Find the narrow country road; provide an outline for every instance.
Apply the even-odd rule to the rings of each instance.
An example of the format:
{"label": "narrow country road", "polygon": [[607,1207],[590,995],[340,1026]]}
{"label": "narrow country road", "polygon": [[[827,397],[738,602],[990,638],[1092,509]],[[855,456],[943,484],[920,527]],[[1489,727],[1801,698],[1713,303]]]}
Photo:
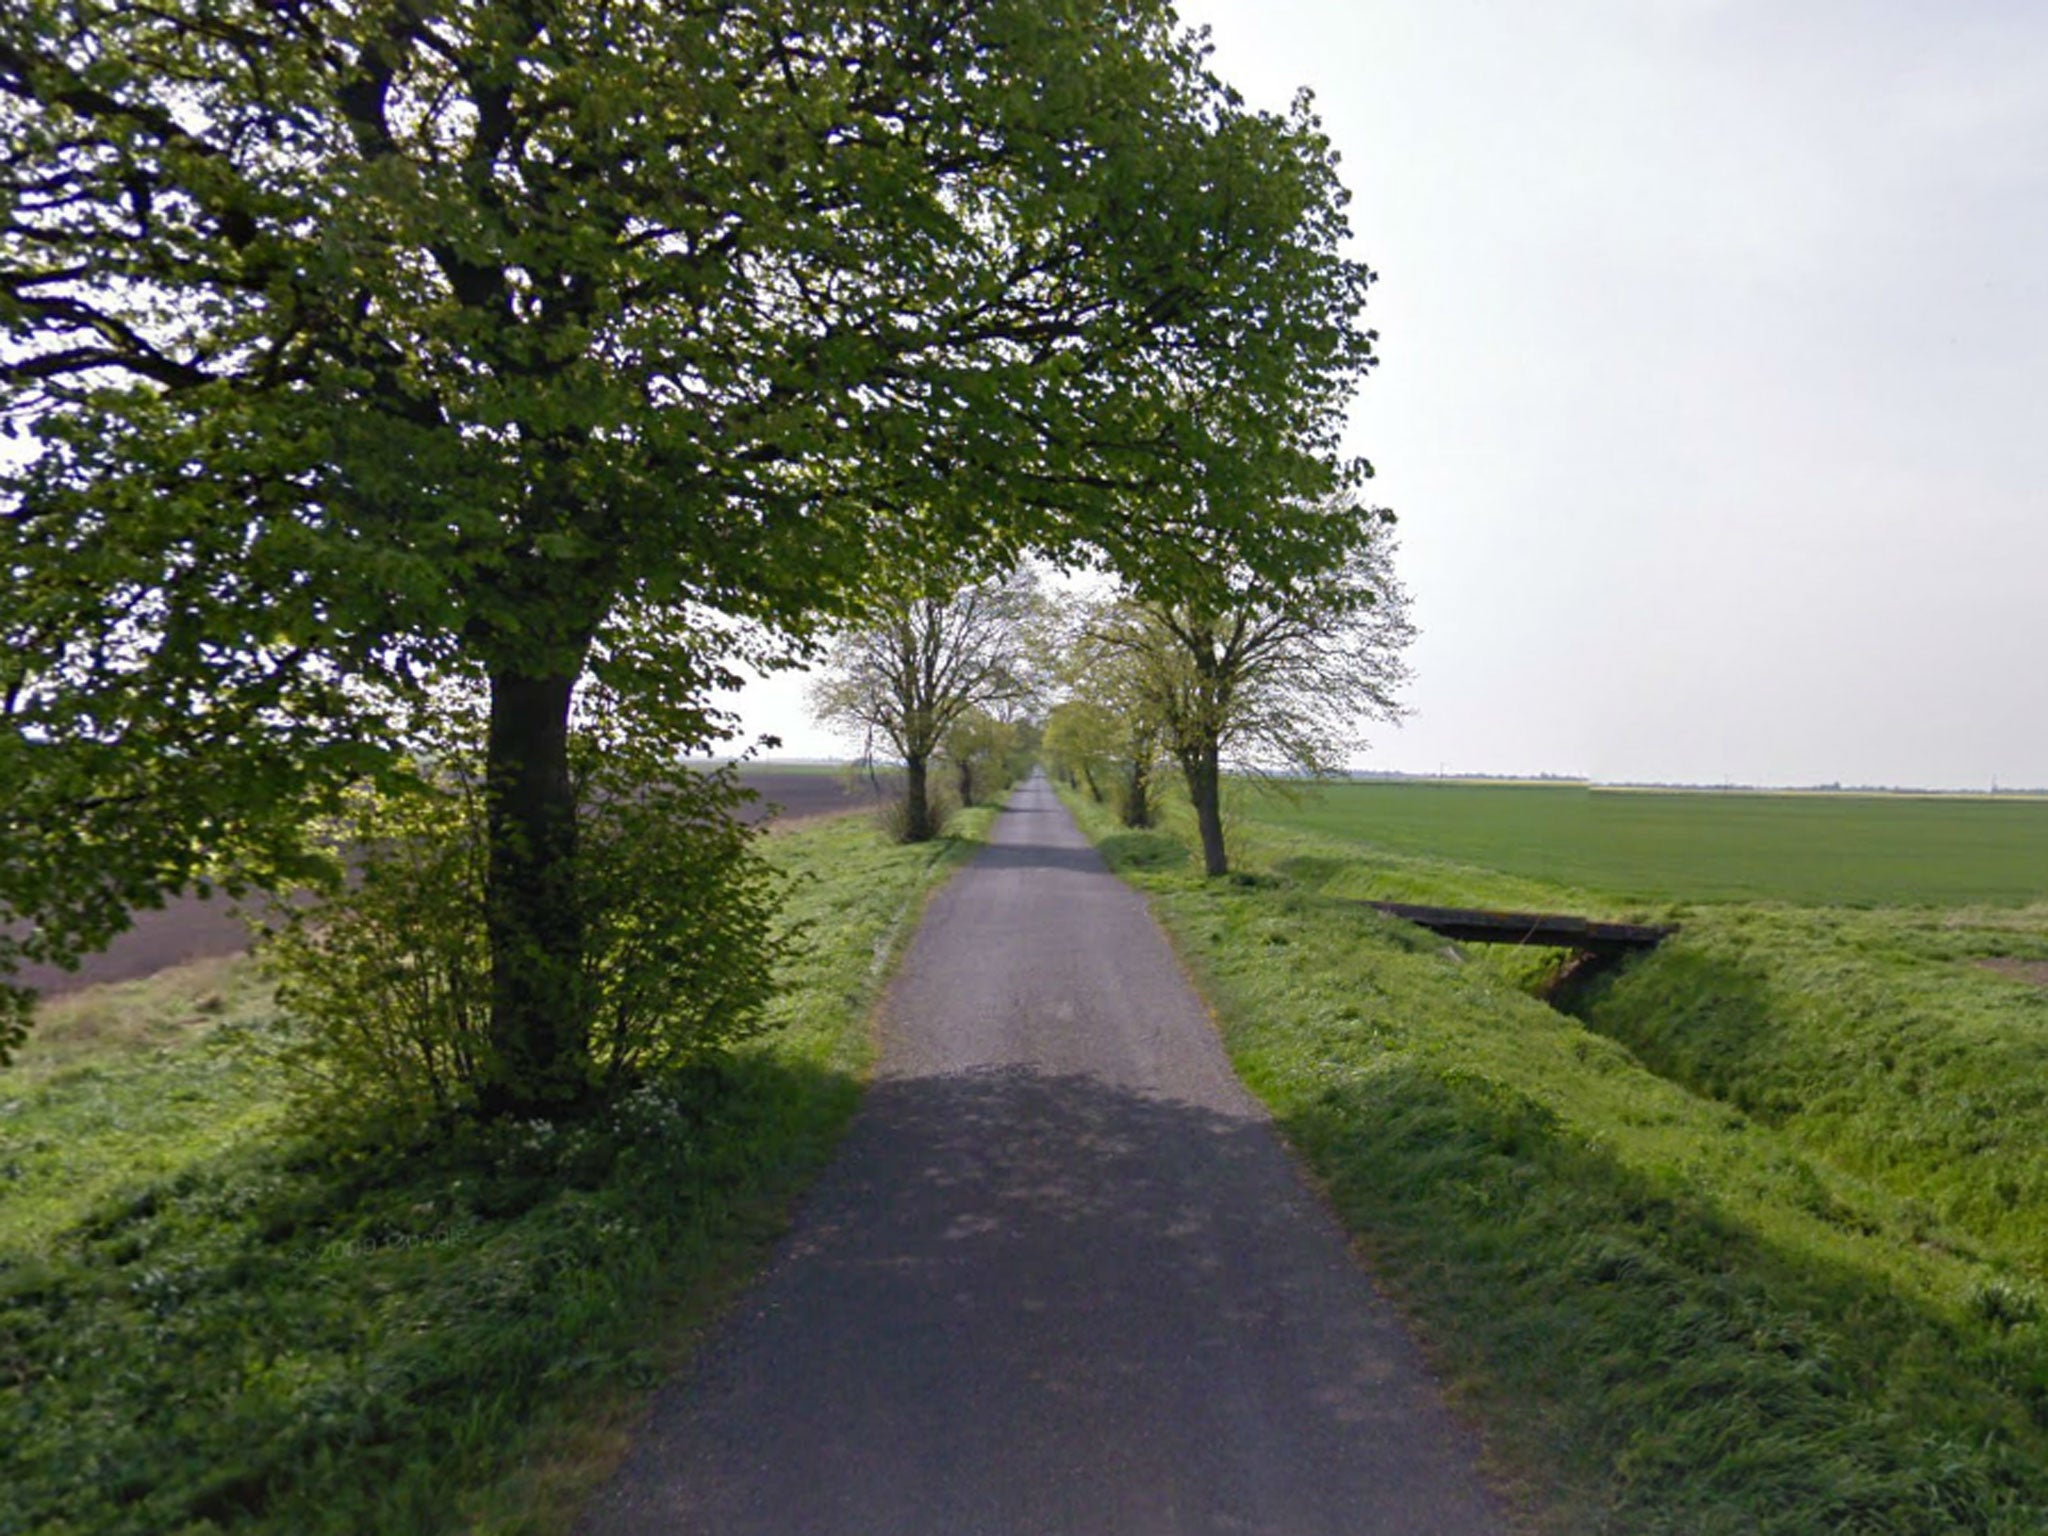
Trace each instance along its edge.
{"label": "narrow country road", "polygon": [[1475,1446],[1442,1408],[1418,1355],[1350,1255],[1337,1225],[1302,1184],[1263,1112],[1235,1082],[1208,1018],[1139,897],[1109,873],[1040,776],[999,817],[992,843],[935,899],[885,1003],[882,1065],[855,1125],[767,1275],[662,1397],[627,1464],[584,1514],[587,1536],[1019,1536],[1498,1532],[1504,1522],[1473,1470]]}

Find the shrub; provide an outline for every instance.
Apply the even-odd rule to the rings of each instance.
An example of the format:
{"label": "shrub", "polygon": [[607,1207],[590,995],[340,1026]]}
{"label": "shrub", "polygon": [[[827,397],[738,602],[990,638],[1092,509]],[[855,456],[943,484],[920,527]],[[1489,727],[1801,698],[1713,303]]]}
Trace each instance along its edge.
{"label": "shrub", "polygon": [[481,809],[470,789],[421,783],[408,790],[358,789],[326,832],[344,852],[352,874],[345,883],[324,893],[305,892],[274,921],[261,950],[277,981],[279,1006],[294,1032],[284,1057],[300,1107],[322,1124],[375,1122],[410,1127],[471,1109],[488,1057],[489,962],[482,917],[484,849]]}
{"label": "shrub", "polygon": [[586,904],[593,1069],[606,1096],[759,1032],[775,986],[775,972],[802,935],[776,931],[783,879],[751,848],[756,832],[735,814],[752,793],[741,787],[735,770],[675,771],[660,779],[629,782],[620,774],[619,759],[608,753],[594,768],[589,782],[581,857]]}
{"label": "shrub", "polygon": [[[952,788],[942,777],[934,775],[928,783],[927,796],[929,824],[935,833],[942,831],[962,807]],[[909,808],[907,798],[900,793],[887,799],[876,809],[877,825],[892,842],[901,843],[909,841]]]}
{"label": "shrub", "polygon": [[[276,925],[265,947],[295,1039],[285,1055],[302,1109],[319,1125],[411,1134],[474,1111],[490,1065],[491,967],[485,928],[486,839],[473,756],[452,752],[410,786],[360,790],[328,834],[345,853],[351,877],[323,895],[302,897]],[[598,735],[578,742],[579,838],[577,888],[586,938],[582,1017],[590,1097],[600,1101],[757,1032],[790,937],[774,930],[781,879],[750,847],[754,832],[734,814],[749,796],[732,768],[696,772]]]}

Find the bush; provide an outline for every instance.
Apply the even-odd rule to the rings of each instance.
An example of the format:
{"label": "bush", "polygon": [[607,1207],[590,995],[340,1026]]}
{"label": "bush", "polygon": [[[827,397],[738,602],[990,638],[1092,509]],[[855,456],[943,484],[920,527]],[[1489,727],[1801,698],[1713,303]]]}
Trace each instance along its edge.
{"label": "bush", "polygon": [[[926,797],[930,827],[935,836],[941,834],[951,819],[962,809],[957,794],[941,775],[934,774],[928,782]],[[876,823],[885,836],[896,844],[910,841],[909,805],[906,794],[897,794],[883,801],[875,810]]]}
{"label": "bush", "polygon": [[409,1129],[422,1120],[445,1118],[473,1107],[488,1053],[489,963],[482,917],[484,850],[481,809],[470,790],[420,785],[409,792],[360,788],[326,832],[345,853],[352,874],[345,884],[321,895],[304,891],[273,925],[260,949],[278,984],[279,1008],[294,1028],[284,1059],[300,1106],[322,1123],[398,1121]]}
{"label": "bush", "polygon": [[[491,966],[485,927],[486,839],[473,759],[454,753],[433,774],[401,789],[361,789],[329,834],[346,855],[351,877],[321,897],[305,896],[276,926],[265,948],[295,1040],[285,1055],[301,1106],[317,1124],[410,1134],[474,1111],[490,1065]],[[653,763],[614,740],[580,742],[578,890],[586,937],[582,1027],[591,1097],[601,1101],[761,1030],[777,967],[792,941],[773,929],[781,879],[750,848],[754,832],[734,815],[748,797],[731,768],[703,772]]]}
{"label": "bush", "polygon": [[617,778],[617,758],[607,756],[594,777],[582,848],[592,1020],[591,1042],[597,1087],[608,1095],[761,1031],[778,968],[802,935],[778,933],[775,921],[784,881],[751,847],[756,832],[735,814],[753,794],[741,787],[735,770],[678,771],[661,780],[633,785]]}

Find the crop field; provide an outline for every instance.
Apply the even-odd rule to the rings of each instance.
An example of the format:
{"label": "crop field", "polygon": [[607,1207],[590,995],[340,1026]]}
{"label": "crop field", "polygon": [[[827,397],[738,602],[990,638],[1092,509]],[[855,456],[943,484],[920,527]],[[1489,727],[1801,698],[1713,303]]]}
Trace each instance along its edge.
{"label": "crop field", "polygon": [[1459,861],[1515,876],[1636,900],[1700,902],[1779,901],[1807,905],[1891,906],[2018,905],[2048,897],[2048,798],[1630,790],[1567,786],[1413,782],[1353,782],[1302,788],[1291,798],[1255,791],[1245,806],[1252,818],[1278,827],[1376,846],[1397,853]]}
{"label": "crop field", "polygon": [[[154,975],[170,967],[243,954],[251,943],[249,929],[230,901],[186,895],[173,897],[161,907],[133,912],[133,926],[71,973],[49,964],[24,967],[21,980],[50,997],[86,986],[127,982]],[[878,804],[895,786],[895,772],[885,767],[875,776],[851,774],[844,765],[818,764],[745,765],[741,779],[760,797],[740,812],[745,820],[773,820],[785,826]]]}

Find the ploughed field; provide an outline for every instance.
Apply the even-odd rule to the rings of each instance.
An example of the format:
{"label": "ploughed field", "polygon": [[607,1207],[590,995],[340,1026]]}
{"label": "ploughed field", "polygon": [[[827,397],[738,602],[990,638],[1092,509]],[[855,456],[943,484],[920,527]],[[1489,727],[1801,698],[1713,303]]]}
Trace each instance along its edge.
{"label": "ploughed field", "polygon": [[[227,900],[193,897],[176,898],[161,908],[136,912],[133,926],[73,973],[47,966],[26,967],[21,979],[51,997],[87,986],[136,980],[174,965],[239,954],[249,947],[249,929]],[[822,765],[814,767],[758,768],[743,770],[742,781],[760,797],[745,814],[751,819],[794,821],[876,805],[894,784],[887,770],[875,778],[853,777],[841,768]]]}
{"label": "ploughed field", "polygon": [[[1110,861],[1146,888],[1212,1003],[1238,1068],[1325,1181],[1335,1204],[1471,1395],[1500,1454],[1557,1499],[1556,1530],[2034,1532],[2048,1530],[2048,953],[2048,799],[1620,791],[1558,786],[1368,782],[1276,794],[1239,785],[1233,881],[1202,880],[1183,808],[1158,832],[1126,832],[1104,808],[1082,808]],[[1560,951],[1451,942],[1371,908],[1370,901],[1544,912],[1677,927],[1661,947],[1602,978],[1560,976]]]}

